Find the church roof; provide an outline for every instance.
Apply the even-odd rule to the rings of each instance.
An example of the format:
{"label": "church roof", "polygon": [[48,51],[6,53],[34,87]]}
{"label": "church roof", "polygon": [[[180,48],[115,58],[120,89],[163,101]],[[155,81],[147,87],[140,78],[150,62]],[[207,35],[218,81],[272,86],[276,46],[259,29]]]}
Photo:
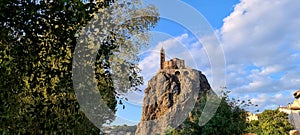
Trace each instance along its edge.
{"label": "church roof", "polygon": [[171,61],[176,60],[182,60],[178,58],[174,58],[172,59],[171,60]]}

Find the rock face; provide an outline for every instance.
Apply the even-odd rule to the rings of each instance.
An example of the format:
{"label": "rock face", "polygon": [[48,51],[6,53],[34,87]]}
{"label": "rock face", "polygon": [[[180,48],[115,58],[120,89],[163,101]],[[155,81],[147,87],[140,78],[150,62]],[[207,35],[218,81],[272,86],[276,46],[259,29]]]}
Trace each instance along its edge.
{"label": "rock face", "polygon": [[164,134],[164,131],[169,127],[177,127],[187,118],[194,107],[195,103],[198,99],[199,96],[204,95],[207,91],[212,90],[205,76],[199,71],[192,69],[186,68],[184,69],[162,69],[154,76],[151,79],[148,83],[148,86],[145,90],[142,115],[141,122],[137,125],[136,135]]}

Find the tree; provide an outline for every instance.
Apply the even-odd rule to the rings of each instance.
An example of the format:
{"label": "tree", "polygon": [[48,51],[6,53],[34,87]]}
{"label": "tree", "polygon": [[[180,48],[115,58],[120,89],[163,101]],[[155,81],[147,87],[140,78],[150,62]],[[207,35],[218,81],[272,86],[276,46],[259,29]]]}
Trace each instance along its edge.
{"label": "tree", "polygon": [[217,111],[213,118],[205,125],[204,125],[202,130],[202,134],[243,134],[246,127],[246,112],[244,108],[251,105],[250,101],[247,102],[242,100],[237,100],[233,98],[229,100],[228,93],[230,92],[226,92],[223,96],[221,102]]}
{"label": "tree", "polygon": [[[221,102],[218,109],[210,121],[203,126],[202,127],[198,124],[201,114],[206,102],[208,96],[203,95],[201,96],[200,94],[200,99],[197,101],[193,110],[191,113],[190,117],[185,120],[185,122],[176,129],[172,131],[168,130],[167,129],[168,134],[175,135],[191,134],[198,135],[198,134],[209,135],[214,134],[212,135],[231,134],[240,134],[245,133],[246,125],[247,127],[246,118],[246,112],[244,108],[254,105],[249,101],[251,100],[246,101],[232,98],[233,99],[229,99],[228,95],[230,91],[225,91],[223,92],[222,93]],[[210,93],[206,93],[206,95],[209,94],[215,94],[211,92]]]}
{"label": "tree", "polygon": [[[106,8],[112,6],[116,6],[115,11],[123,9],[132,10],[136,9],[136,12],[157,12],[152,8],[140,8],[138,3],[135,1],[122,2],[118,3],[112,0],[94,1],[89,2],[64,0],[54,1],[42,0],[38,1],[12,0],[12,1],[0,1],[0,29],[1,33],[0,40],[0,82],[1,97],[0,106],[0,132],[15,134],[23,134],[27,133],[34,134],[51,134],[55,133],[64,134],[98,134],[99,130],[91,123],[79,109],[80,107],[78,103],[73,89],[72,74],[72,60],[74,51],[76,44],[78,31],[86,25],[92,18],[96,16]],[[123,32],[119,32],[115,30],[105,36],[100,43],[101,47],[97,53],[97,61],[95,64],[95,70],[97,86],[104,101],[111,110],[116,111],[117,98],[121,96],[112,85],[112,77],[113,73],[111,67],[112,62],[108,60],[113,56],[119,56],[118,48],[127,48],[129,55],[136,56],[136,48],[131,47],[142,42],[147,42],[146,38],[137,40],[135,44],[127,44],[133,33],[142,34],[147,37],[146,33],[150,27],[154,26],[158,19],[157,16],[141,16],[130,21],[123,23]],[[142,81],[137,74],[138,69],[134,66],[133,59],[126,57],[122,64],[127,65],[128,69],[130,80],[133,87],[142,83]],[[116,16],[120,18],[125,17],[127,12],[117,12],[112,16]],[[114,118],[107,118],[102,121],[110,120]]]}
{"label": "tree", "polygon": [[293,128],[293,126],[289,123],[288,118],[288,114],[281,112],[277,109],[275,110],[266,110],[259,114],[259,119],[250,122],[247,128],[247,131],[253,133],[267,135],[265,134],[284,135],[288,135],[290,130],[294,129]]}

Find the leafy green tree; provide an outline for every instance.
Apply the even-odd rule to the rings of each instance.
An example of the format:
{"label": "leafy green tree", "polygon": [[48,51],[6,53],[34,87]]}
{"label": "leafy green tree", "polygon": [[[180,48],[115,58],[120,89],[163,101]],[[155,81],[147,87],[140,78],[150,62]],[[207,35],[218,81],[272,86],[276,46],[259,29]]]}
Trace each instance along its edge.
{"label": "leafy green tree", "polygon": [[293,126],[289,123],[288,118],[288,114],[281,112],[277,109],[275,110],[266,110],[259,114],[259,119],[257,120],[251,121],[248,126],[247,129],[248,132],[253,133],[265,135],[273,134],[274,135],[288,135],[290,130],[294,129],[293,128]]}
{"label": "leafy green tree", "polygon": [[[91,123],[79,109],[80,107],[78,103],[73,89],[72,74],[72,61],[77,39],[78,31],[82,28],[94,17],[99,15],[95,13],[103,13],[103,9],[116,4],[113,0],[93,1],[76,1],[62,0],[56,1],[42,0],[38,1],[22,0],[0,1],[0,4],[0,77],[0,95],[1,99],[0,104],[0,132],[14,134],[98,134],[100,130]],[[120,95],[113,86],[111,67],[112,62],[110,60],[112,56],[116,57],[123,53],[117,53],[119,48],[127,48],[127,55],[136,56],[136,45],[141,42],[146,42],[148,38],[140,39],[134,44],[129,45],[127,44],[133,33],[142,34],[147,37],[146,33],[157,21],[157,16],[141,16],[123,23],[123,31],[119,32],[115,30],[109,33],[98,43],[102,44],[97,52],[97,61],[95,64],[95,77],[100,94],[109,108],[115,112],[116,110],[117,99]],[[133,87],[142,83],[141,79],[137,74],[138,70],[134,64],[135,58],[125,57],[121,64],[125,64],[130,74],[128,75],[131,86]],[[147,9],[141,9],[136,1],[130,1],[117,4],[116,11],[125,10],[126,9],[144,13],[149,11],[155,13],[154,8]],[[129,16],[122,15],[128,12],[117,12],[113,16],[120,18]],[[102,123],[112,119],[114,118],[105,118]],[[103,24],[102,28],[110,27]],[[110,18],[106,21],[113,21]],[[109,24],[113,22],[105,22]]]}
{"label": "leafy green tree", "polygon": [[[223,91],[221,102],[216,112],[210,121],[203,126],[199,126],[198,122],[206,102],[208,96],[203,95],[201,96],[200,94],[200,99],[196,102],[195,107],[188,118],[187,118],[183,124],[176,129],[172,131],[171,129],[167,130],[166,134],[173,135],[178,135],[191,134],[196,135],[200,134],[207,135],[212,135],[235,134],[240,134],[245,133],[245,130],[247,126],[246,119],[246,112],[244,108],[254,105],[249,101],[251,100],[247,101],[231,98],[233,99],[229,99],[228,95],[230,91],[225,91],[224,93]],[[215,94],[213,93],[206,93],[206,95],[209,94]]]}

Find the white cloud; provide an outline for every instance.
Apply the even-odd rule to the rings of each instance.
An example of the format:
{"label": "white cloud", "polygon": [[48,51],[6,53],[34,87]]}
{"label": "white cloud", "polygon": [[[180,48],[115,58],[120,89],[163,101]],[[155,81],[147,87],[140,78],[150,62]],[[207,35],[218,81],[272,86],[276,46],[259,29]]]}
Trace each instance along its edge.
{"label": "white cloud", "polygon": [[260,94],[257,98],[253,98],[252,101],[254,104],[261,104],[266,102],[267,101],[267,97],[266,94]]}
{"label": "white cloud", "polygon": [[228,61],[237,62],[250,62],[255,63],[259,66],[265,66],[271,64],[275,62],[283,63],[287,60],[279,61],[292,55],[285,51],[294,49],[297,45],[299,48],[299,44],[296,44],[299,39],[296,35],[300,35],[298,30],[300,21],[300,15],[296,12],[300,7],[300,3],[296,0],[266,0],[262,1],[258,0],[242,0],[240,4],[236,5],[234,12],[231,15],[224,19],[224,24],[221,30],[221,34],[225,45],[226,54],[230,56],[231,55],[239,55],[233,59],[227,59]]}
{"label": "white cloud", "polygon": [[[251,103],[259,105],[258,106],[258,108],[250,108],[254,110],[251,111],[253,111],[259,108],[260,112],[266,109],[274,109],[280,106],[285,106],[293,101],[293,98],[290,96],[288,95],[291,95],[290,92],[286,91],[287,92],[279,93],[263,93],[259,94],[254,97],[252,95]],[[251,97],[251,96],[247,96],[250,97]]]}
{"label": "white cloud", "polygon": [[253,102],[260,104],[261,108],[266,108],[273,107],[277,105],[288,104],[286,98],[292,98],[292,94],[281,94],[283,93],[297,90],[300,86],[300,59],[299,55],[300,47],[300,33],[299,29],[300,23],[300,14],[297,13],[300,8],[300,2],[296,0],[241,0],[241,2],[235,6],[234,11],[227,17],[223,20],[224,24],[220,31],[221,38],[223,43],[226,56],[226,60],[228,65],[227,72],[228,73],[227,80],[229,87],[233,89],[233,94],[237,96],[244,95],[248,93],[252,93]]}
{"label": "white cloud", "polygon": [[273,66],[268,66],[264,67],[264,69],[259,73],[262,75],[270,75],[270,74],[278,72],[282,70],[283,68],[283,66],[279,65],[275,65]]}

